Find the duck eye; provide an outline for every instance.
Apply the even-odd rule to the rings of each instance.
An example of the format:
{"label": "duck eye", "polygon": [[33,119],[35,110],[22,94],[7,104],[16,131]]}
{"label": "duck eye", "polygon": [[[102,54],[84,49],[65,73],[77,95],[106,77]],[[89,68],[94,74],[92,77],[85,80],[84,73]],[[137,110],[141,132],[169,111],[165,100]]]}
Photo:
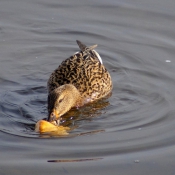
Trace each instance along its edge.
{"label": "duck eye", "polygon": [[64,100],[62,99],[60,99],[59,102],[60,103]]}

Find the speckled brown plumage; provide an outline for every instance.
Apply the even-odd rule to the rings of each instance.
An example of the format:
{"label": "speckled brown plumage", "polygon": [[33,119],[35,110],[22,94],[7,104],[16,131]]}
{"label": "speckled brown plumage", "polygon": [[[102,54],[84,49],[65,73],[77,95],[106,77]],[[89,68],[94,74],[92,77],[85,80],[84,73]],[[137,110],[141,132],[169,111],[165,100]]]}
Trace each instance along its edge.
{"label": "speckled brown plumage", "polygon": [[48,82],[48,88],[49,92],[62,85],[67,84],[72,84],[78,89],[82,96],[82,98],[89,98],[93,99],[91,101],[104,97],[110,93],[112,88],[112,83],[111,78],[109,73],[106,69],[103,64],[102,65],[93,50],[91,50],[87,53],[81,51],[62,62],[61,64],[51,75]]}
{"label": "speckled brown plumage", "polygon": [[[92,47],[87,47],[79,41],[77,41],[78,44],[81,50],[81,51],[76,53],[72,56],[61,63],[61,64],[51,75],[48,81],[48,87],[49,95],[54,90],[59,87],[66,84],[71,84],[75,86],[78,90],[80,93],[81,97],[84,101],[84,103],[91,102],[95,100],[97,100],[104,97],[110,93],[112,89],[112,84],[111,77],[109,73],[104,66],[100,61],[98,57],[98,53],[94,50],[93,49],[98,45],[90,46]],[[48,104],[49,106],[49,101]]]}

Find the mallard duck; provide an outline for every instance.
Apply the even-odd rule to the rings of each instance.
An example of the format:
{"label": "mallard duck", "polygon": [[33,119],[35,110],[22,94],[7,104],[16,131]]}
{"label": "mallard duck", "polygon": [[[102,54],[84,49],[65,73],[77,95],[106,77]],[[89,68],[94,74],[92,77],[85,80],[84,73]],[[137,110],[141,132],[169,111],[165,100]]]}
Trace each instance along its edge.
{"label": "mallard duck", "polygon": [[74,55],[62,62],[60,66],[52,73],[48,81],[48,122],[55,122],[59,121],[60,117],[67,112],[73,107],[79,107],[85,105],[83,104],[89,103],[102,98],[106,96],[111,92],[112,88],[112,84],[111,77],[109,73],[103,64],[100,55],[93,49],[97,47],[97,45],[95,45],[88,47],[79,41],[77,39],[77,43],[81,51],[75,53]]}

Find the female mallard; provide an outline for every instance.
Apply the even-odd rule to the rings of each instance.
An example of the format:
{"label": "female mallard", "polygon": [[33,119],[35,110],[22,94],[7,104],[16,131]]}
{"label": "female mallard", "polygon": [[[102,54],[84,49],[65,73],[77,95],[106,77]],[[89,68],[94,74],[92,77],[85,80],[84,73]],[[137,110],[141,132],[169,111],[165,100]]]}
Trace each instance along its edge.
{"label": "female mallard", "polygon": [[55,122],[59,121],[59,117],[63,115],[73,107],[78,107],[90,102],[100,99],[106,96],[111,92],[112,88],[112,84],[111,77],[109,73],[104,66],[101,58],[97,52],[93,49],[98,46],[95,45],[88,47],[79,41],[77,41],[80,51],[75,53],[74,55],[62,62],[60,66],[52,73],[48,81],[48,89],[49,93],[48,98],[48,121]]}

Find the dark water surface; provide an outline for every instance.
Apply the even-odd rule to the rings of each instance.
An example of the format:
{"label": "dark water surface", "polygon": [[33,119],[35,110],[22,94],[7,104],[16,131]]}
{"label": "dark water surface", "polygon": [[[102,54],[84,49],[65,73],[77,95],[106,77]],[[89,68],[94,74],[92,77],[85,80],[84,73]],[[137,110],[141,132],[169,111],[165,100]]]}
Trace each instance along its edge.
{"label": "dark water surface", "polygon": [[[165,1],[161,0],[150,1],[138,0],[108,0],[82,1],[74,0],[70,1],[44,0],[0,0],[0,139],[0,174],[4,175],[15,174],[22,175],[73,174],[128,175],[145,175],[149,174],[158,175],[175,175],[175,61],[175,0],[169,0]],[[112,96],[107,100],[92,104],[78,110],[70,111],[64,119],[62,124],[69,126],[72,130],[67,138],[42,136],[34,132],[35,122],[47,116],[47,93],[46,84],[50,74],[62,61],[79,49],[75,41],[77,39],[88,45],[99,44],[97,49],[112,77],[114,87]]]}

